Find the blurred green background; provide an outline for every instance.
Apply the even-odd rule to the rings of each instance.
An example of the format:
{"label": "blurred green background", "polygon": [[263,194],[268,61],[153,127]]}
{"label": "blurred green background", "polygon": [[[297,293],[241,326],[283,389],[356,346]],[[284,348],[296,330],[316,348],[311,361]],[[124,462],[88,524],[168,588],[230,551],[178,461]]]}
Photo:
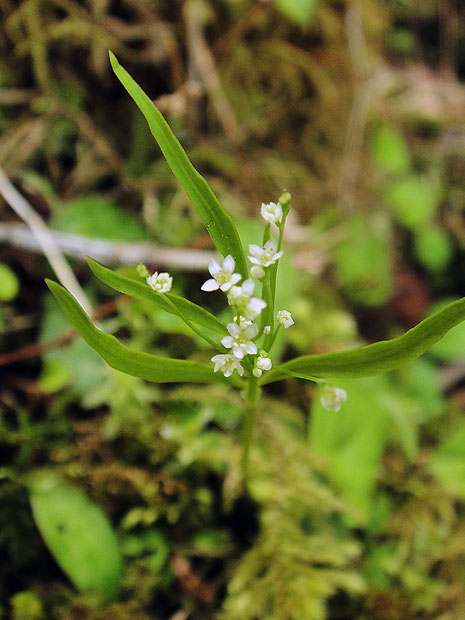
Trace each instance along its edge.
{"label": "blurred green background", "polygon": [[[296,323],[280,346],[280,357],[337,350],[399,335],[446,302],[465,295],[465,9],[458,1],[368,0],[0,0],[0,166],[47,223],[73,267],[104,328],[140,350],[195,357],[205,350],[178,319],[116,295],[89,275],[85,254],[125,269],[142,254],[150,268],[164,267],[174,273],[176,291],[204,305],[200,290],[211,249],[207,233],[153,141],[145,122],[110,70],[107,49],[111,49],[160,108],[193,161],[233,217],[247,243],[256,243],[262,229],[258,217],[260,202],[276,201],[284,188],[293,194],[280,287],[281,305],[292,312]],[[42,282],[53,273],[29,229],[0,198],[0,617],[18,620],[188,619],[258,620],[463,620],[465,613],[465,327],[456,327],[425,356],[392,374],[341,384],[349,398],[339,414],[321,409],[315,386],[292,378],[265,392],[252,456],[250,490],[246,495],[240,486],[241,397],[220,386],[156,386],[107,368],[88,346],[69,332],[69,325]]]}

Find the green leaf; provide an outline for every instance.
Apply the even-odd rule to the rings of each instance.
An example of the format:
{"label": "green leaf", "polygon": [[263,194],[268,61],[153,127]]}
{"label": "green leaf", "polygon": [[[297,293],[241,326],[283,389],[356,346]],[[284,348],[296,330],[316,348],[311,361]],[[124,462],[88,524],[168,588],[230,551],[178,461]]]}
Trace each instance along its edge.
{"label": "green leaf", "polygon": [[47,285],[70,321],[82,337],[111,367],[124,373],[155,382],[196,382],[200,383],[225,382],[241,385],[241,381],[236,376],[226,380],[221,373],[215,373],[212,366],[190,361],[166,358],[142,352],[138,352],[131,350],[119,342],[114,336],[105,333],[95,327],[92,322],[70,293],[60,285],[50,280],[46,280]]}
{"label": "green leaf", "polygon": [[144,228],[140,222],[109,200],[100,195],[81,197],[67,203],[54,211],[51,221],[51,228],[69,233],[77,234],[92,238],[126,241],[139,241],[147,238]]}
{"label": "green leaf", "polygon": [[384,396],[390,392],[390,384],[386,377],[375,377],[360,380],[339,382],[337,386],[346,390],[348,396],[340,412],[328,411],[323,408],[318,397],[313,398],[310,420],[309,433],[310,444],[316,452],[327,457],[329,474],[351,504],[357,511],[361,520],[368,520],[373,509],[374,493],[375,486],[381,467],[382,454],[389,436],[389,407]]}
{"label": "green leaf", "polygon": [[114,72],[135,102],[145,117],[152,133],[159,145],[171,169],[183,187],[199,214],[207,229],[214,244],[224,256],[231,254],[235,260],[237,269],[246,278],[248,270],[240,238],[232,220],[220,204],[205,179],[198,173],[162,115],[150,99],[124,68],[119,63],[113,53],[109,51],[111,64]]}
{"label": "green leaf", "polygon": [[117,596],[122,570],[122,560],[118,540],[105,514],[99,506],[90,501],[83,491],[67,483],[54,475],[48,474],[35,477],[30,483],[30,499],[34,518],[41,534],[51,552],[60,566],[74,584],[78,590],[93,594],[102,602],[110,601]]}
{"label": "green leaf", "polygon": [[276,7],[288,18],[300,25],[304,25],[308,24],[313,16],[318,0],[276,0]]}
{"label": "green leaf", "polygon": [[165,301],[165,295],[175,305],[179,312],[187,319],[223,336],[228,333],[226,328],[221,321],[209,312],[196,304],[179,296],[169,293],[160,294],[155,292],[144,282],[133,279],[119,274],[105,267],[88,256],[87,262],[94,273],[101,281],[119,292],[130,295],[140,300],[146,301],[157,307],[177,316],[170,304]]}
{"label": "green leaf", "polygon": [[19,291],[19,283],[18,279],[13,271],[4,263],[0,263],[0,301],[10,301],[14,299],[17,295]]}
{"label": "green leaf", "polygon": [[428,466],[433,475],[448,489],[463,499],[465,496],[465,424],[462,422],[451,428],[444,440],[431,456]]}
{"label": "green leaf", "polygon": [[443,271],[448,265],[452,257],[453,249],[451,241],[447,233],[441,228],[433,223],[415,232],[415,236],[414,240],[416,256],[423,266],[432,271]]}
{"label": "green leaf", "polygon": [[444,336],[450,329],[457,325],[465,319],[465,298],[462,298],[429,317],[400,337],[360,347],[347,351],[298,357],[280,366],[266,374],[259,382],[261,385],[284,379],[289,375],[311,380],[316,379],[328,379],[366,377],[393,370],[405,363],[421,355]]}
{"label": "green leaf", "polygon": [[387,192],[387,198],[394,216],[402,225],[411,230],[417,230],[430,222],[440,202],[440,193],[438,187],[428,177],[417,175],[411,175],[391,185]]}
{"label": "green leaf", "polygon": [[361,215],[355,215],[348,219],[345,225],[347,229],[347,238],[342,241],[334,249],[334,256],[338,275],[341,285],[354,301],[370,306],[382,305],[388,300],[392,292],[392,278],[391,257],[389,245],[390,232],[388,223],[379,218],[371,219]]}
{"label": "green leaf", "polygon": [[372,158],[375,165],[381,170],[388,173],[407,173],[411,163],[409,150],[401,134],[390,127],[382,124],[375,133],[372,140],[371,149]]}

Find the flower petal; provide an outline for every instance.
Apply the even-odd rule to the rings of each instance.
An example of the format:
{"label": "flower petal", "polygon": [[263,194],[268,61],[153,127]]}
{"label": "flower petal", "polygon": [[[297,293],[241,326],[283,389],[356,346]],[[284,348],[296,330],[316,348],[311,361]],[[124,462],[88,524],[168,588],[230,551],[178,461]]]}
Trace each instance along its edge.
{"label": "flower petal", "polygon": [[257,348],[256,344],[249,341],[245,345],[245,349],[247,354],[250,354],[255,355],[257,352]]}
{"label": "flower petal", "polygon": [[212,260],[209,265],[209,270],[210,274],[214,277],[219,275],[222,271],[222,269],[218,262],[216,260]]}
{"label": "flower petal", "polygon": [[263,250],[260,246],[253,244],[251,245],[249,245],[249,251],[252,256],[258,257],[262,255],[263,254]]}
{"label": "flower petal", "polygon": [[213,279],[209,279],[202,285],[201,290],[209,292],[216,290],[219,288],[219,284]]}
{"label": "flower petal", "polygon": [[223,269],[224,271],[232,273],[234,270],[235,266],[235,262],[232,256],[233,255],[229,255],[227,256],[226,256],[223,262]]}
{"label": "flower petal", "polygon": [[232,348],[235,342],[233,338],[230,336],[225,336],[221,341],[221,342],[225,348]]}
{"label": "flower petal", "polygon": [[242,288],[242,293],[248,297],[252,295],[254,290],[255,284],[250,278],[243,283]]}

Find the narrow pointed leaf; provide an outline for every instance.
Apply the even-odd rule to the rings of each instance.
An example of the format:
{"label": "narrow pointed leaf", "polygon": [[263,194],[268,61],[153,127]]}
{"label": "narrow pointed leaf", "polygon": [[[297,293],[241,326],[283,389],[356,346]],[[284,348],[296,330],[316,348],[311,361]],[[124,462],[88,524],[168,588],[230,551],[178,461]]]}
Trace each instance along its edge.
{"label": "narrow pointed leaf", "polygon": [[204,223],[214,244],[224,256],[231,254],[235,260],[237,268],[243,276],[247,278],[247,266],[240,239],[233,221],[222,207],[205,179],[198,173],[162,115],[147,95],[120,64],[112,52],[110,52],[110,59],[113,70],[129,94],[133,99],[145,117],[150,129],[165,157],[167,162],[189,197]]}
{"label": "narrow pointed leaf", "polygon": [[317,379],[329,379],[366,377],[394,370],[405,363],[421,355],[440,339],[452,328],[465,319],[465,298],[462,298],[429,317],[400,337],[380,342],[346,351],[331,353],[298,357],[280,366],[266,374],[259,383],[264,384],[284,379],[290,375],[310,380]]}
{"label": "narrow pointed leaf", "polygon": [[190,361],[166,358],[142,352],[133,351],[122,344],[114,336],[105,333],[95,327],[92,322],[71,294],[60,285],[50,280],[46,280],[47,285],[72,324],[81,336],[111,367],[124,373],[155,382],[189,382],[208,383],[225,381],[229,383],[242,384],[237,377],[232,377],[228,380],[220,373],[214,373],[212,366]]}
{"label": "narrow pointed leaf", "polygon": [[119,274],[105,267],[89,257],[87,261],[94,274],[104,283],[117,291],[147,302],[172,314],[176,314],[170,304],[166,302],[165,297],[168,297],[182,315],[188,320],[208,329],[223,336],[228,333],[226,328],[220,320],[212,314],[196,304],[179,296],[169,293],[160,294],[154,291],[144,282],[133,279]]}

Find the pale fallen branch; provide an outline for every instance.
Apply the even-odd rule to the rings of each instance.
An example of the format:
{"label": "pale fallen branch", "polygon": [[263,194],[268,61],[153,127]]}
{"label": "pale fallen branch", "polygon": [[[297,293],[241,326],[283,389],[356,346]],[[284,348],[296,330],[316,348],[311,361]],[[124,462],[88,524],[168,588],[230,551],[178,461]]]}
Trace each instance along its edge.
{"label": "pale fallen branch", "polygon": [[[140,242],[133,242],[129,243],[88,238],[83,236],[55,231],[48,229],[48,232],[57,248],[65,255],[82,260],[89,256],[102,263],[116,266],[142,263],[157,268],[167,268],[195,272],[201,272],[206,271],[210,262],[216,255],[211,251],[194,249],[157,247],[150,243]],[[0,242],[15,247],[39,253],[44,251],[37,239],[26,225],[18,223],[0,223]]]}
{"label": "pale fallen branch", "polygon": [[85,311],[90,312],[92,308],[90,303],[86,295],[82,289],[73,272],[56,243],[53,236],[50,232],[42,218],[22,195],[13,185],[3,170],[0,167],[0,193],[4,199],[20,218],[26,223],[41,249],[41,252],[45,255],[58,279],[74,296]]}

